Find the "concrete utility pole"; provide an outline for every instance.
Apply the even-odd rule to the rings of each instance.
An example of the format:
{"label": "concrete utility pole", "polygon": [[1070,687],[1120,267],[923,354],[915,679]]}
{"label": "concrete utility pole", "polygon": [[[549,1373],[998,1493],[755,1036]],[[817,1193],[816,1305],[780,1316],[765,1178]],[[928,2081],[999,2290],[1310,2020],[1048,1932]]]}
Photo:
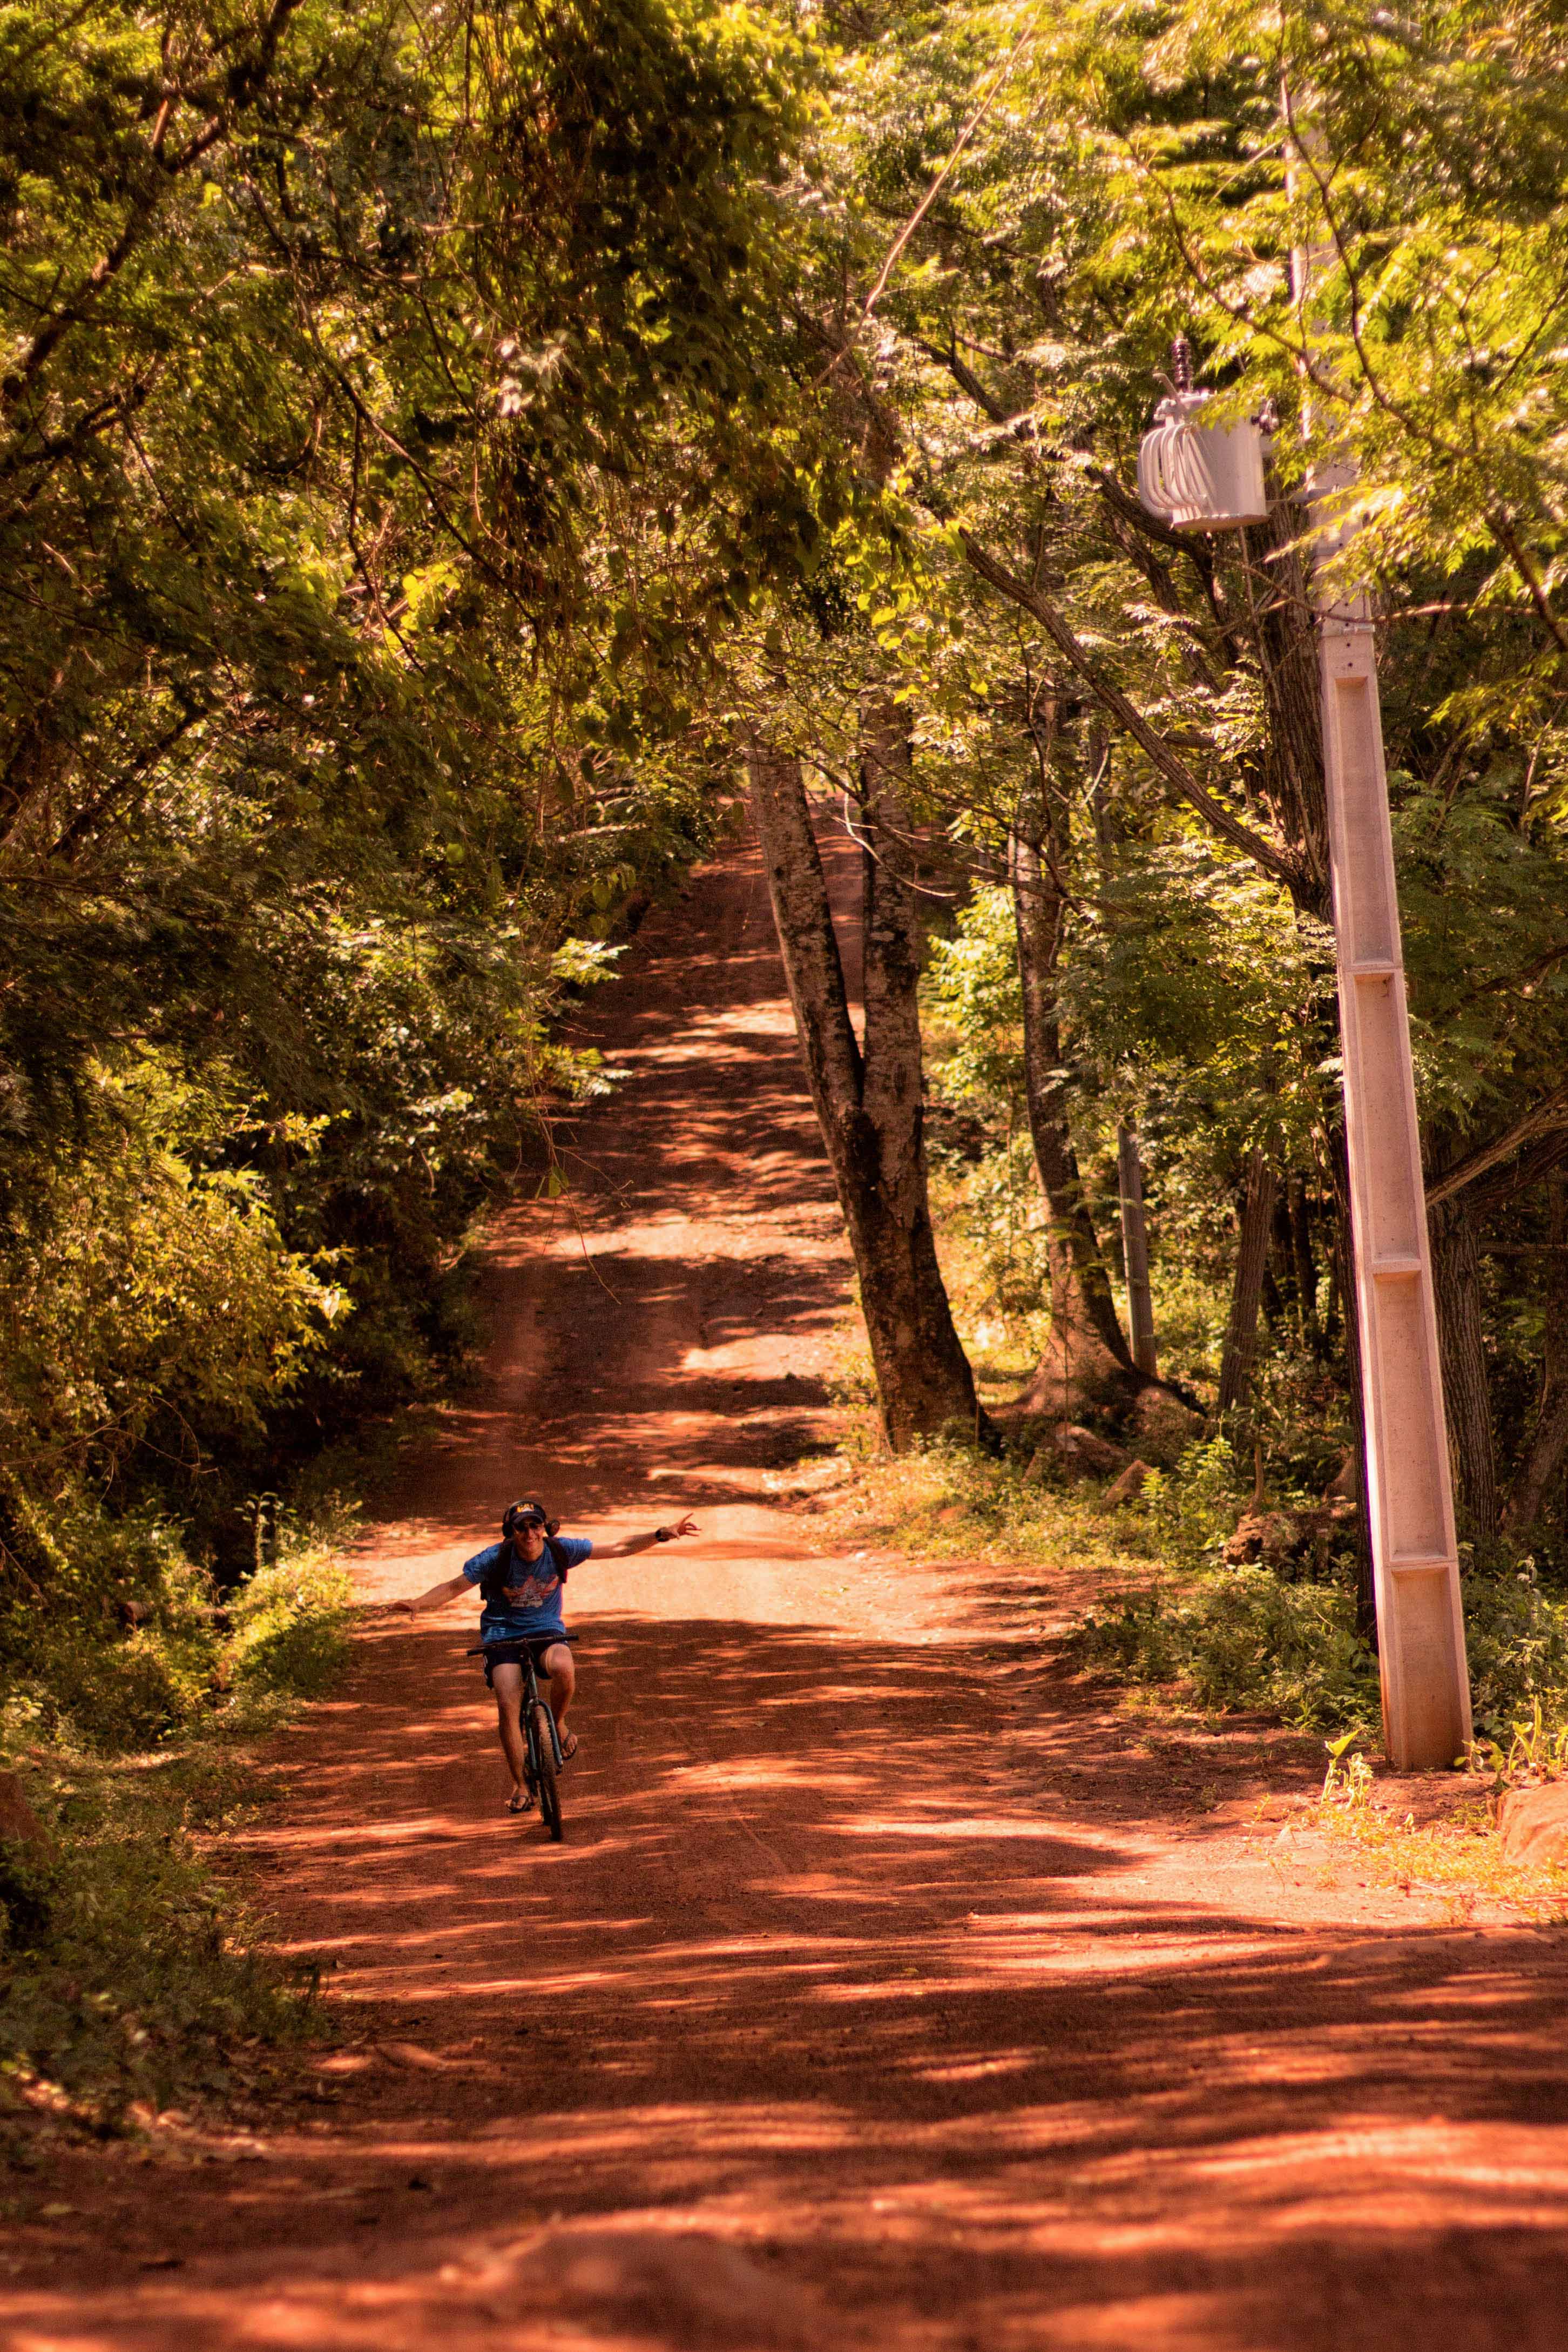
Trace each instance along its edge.
{"label": "concrete utility pole", "polygon": [[[1314,575],[1356,1295],[1365,1396],[1368,1502],[1378,1627],[1385,1747],[1396,1769],[1451,1765],[1472,1734],[1451,1485],[1382,732],[1373,618],[1366,596],[1336,594],[1324,574],[1356,529],[1354,463],[1338,458],[1313,467],[1306,491],[1317,525]],[[1310,334],[1310,294],[1326,257],[1315,247],[1296,254],[1296,295]],[[1304,156],[1296,181],[1304,186],[1310,171]]]}

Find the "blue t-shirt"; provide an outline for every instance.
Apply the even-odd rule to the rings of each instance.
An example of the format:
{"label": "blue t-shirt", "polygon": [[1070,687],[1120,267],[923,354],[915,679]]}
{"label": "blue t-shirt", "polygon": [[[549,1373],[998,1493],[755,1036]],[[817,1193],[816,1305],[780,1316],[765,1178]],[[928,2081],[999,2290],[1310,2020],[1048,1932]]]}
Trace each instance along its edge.
{"label": "blue t-shirt", "polygon": [[[508,1606],[504,1598],[485,1605],[480,1619],[481,1643],[535,1639],[552,1633],[564,1635],[561,1571],[575,1567],[589,1558],[593,1549],[591,1539],[557,1535],[549,1539],[538,1560],[530,1566],[518,1556],[513,1563],[513,1578],[523,1586],[517,1603]],[[479,1584],[500,1559],[503,1545],[492,1544],[464,1563],[463,1573],[470,1583]]]}

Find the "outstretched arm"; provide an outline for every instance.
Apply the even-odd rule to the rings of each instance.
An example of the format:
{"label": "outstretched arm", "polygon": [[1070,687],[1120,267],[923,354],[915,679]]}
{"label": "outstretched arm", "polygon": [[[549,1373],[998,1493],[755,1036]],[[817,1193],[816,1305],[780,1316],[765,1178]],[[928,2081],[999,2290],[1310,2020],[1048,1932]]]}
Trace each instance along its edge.
{"label": "outstretched arm", "polygon": [[657,1544],[674,1540],[700,1532],[690,1515],[685,1515],[675,1523],[645,1534],[632,1536],[614,1545],[595,1545],[593,1558],[595,1561],[632,1557],[651,1549]]}
{"label": "outstretched arm", "polygon": [[449,1601],[472,1589],[467,1578],[460,1573],[416,1597],[394,1600],[390,1605],[392,1611],[414,1615],[441,1608]]}

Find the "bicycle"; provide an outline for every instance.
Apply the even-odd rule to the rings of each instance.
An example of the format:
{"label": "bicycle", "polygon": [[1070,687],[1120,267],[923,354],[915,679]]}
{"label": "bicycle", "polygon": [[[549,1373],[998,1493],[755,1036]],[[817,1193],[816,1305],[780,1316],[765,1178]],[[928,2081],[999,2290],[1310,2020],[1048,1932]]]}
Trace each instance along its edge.
{"label": "bicycle", "polygon": [[[538,1801],[541,1818],[552,1842],[562,1842],[563,1827],[559,1776],[565,1764],[552,1708],[539,1692],[531,1647],[523,1647],[519,1662],[524,1671],[524,1688],[520,1712],[525,1739],[525,1782],[530,1795]],[[469,1656],[485,1654],[484,1643],[467,1651]]]}

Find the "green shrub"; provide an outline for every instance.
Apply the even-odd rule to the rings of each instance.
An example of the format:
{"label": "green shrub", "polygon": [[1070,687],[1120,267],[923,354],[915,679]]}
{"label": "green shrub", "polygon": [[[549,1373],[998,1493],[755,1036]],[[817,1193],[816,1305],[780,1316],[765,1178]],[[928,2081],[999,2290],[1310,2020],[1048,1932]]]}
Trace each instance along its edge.
{"label": "green shrub", "polygon": [[1568,1599],[1540,1587],[1533,1560],[1527,1560],[1511,1573],[1465,1579],[1464,1602],[1474,1717],[1479,1738],[1505,1740],[1517,1722],[1539,1706],[1542,1728],[1549,1735],[1568,1727]]}
{"label": "green shrub", "polygon": [[[1375,1730],[1381,1719],[1377,1661],[1355,1633],[1355,1594],[1349,1578],[1325,1582],[1290,1581],[1263,1568],[1238,1568],[1174,1578],[1104,1599],[1082,1619],[1072,1638],[1080,1657],[1133,1684],[1181,1683],[1205,1708],[1260,1707],[1304,1728]],[[1538,1710],[1546,1735],[1568,1725],[1568,1600],[1540,1590],[1532,1567],[1504,1577],[1470,1575],[1462,1583],[1476,1728],[1479,1738],[1505,1742],[1516,1723]]]}
{"label": "green shrub", "polygon": [[178,1528],[149,1509],[112,1517],[96,1498],[67,1485],[47,1510],[14,1490],[8,1497],[9,1549],[27,1576],[25,1597],[0,1614],[0,1680],[10,1701],[24,1703],[37,1731],[106,1753],[144,1748],[194,1721],[207,1700],[217,1651],[211,1580],[184,1553]]}
{"label": "green shrub", "polygon": [[1184,1450],[1173,1472],[1155,1472],[1145,1483],[1140,1499],[1159,1551],[1170,1565],[1191,1570],[1212,1565],[1220,1546],[1234,1530],[1244,1500],[1229,1441],[1222,1436],[1193,1443]]}
{"label": "green shrub", "polygon": [[[166,1519],[143,1511],[115,1520],[95,1502],[68,1490],[48,1517],[27,1529],[36,1555],[44,1555],[40,1595],[0,1614],[0,1684],[11,1704],[21,1704],[37,1733],[104,1754],[147,1749],[234,1706],[248,1724],[258,1706],[318,1696],[328,1687],[342,1655],[349,1583],[308,1532],[286,1522],[281,1533],[290,1556],[246,1580],[221,1606],[211,1577],[184,1555],[179,1531]],[[141,1620],[130,1630],[121,1620],[130,1612]]]}
{"label": "green shrub", "polygon": [[42,1728],[103,1754],[145,1749],[193,1722],[207,1702],[216,1652],[213,1636],[183,1635],[162,1627],[141,1629],[117,1641],[95,1627],[79,1633],[52,1621],[37,1629],[29,1645],[18,1685],[36,1700]]}
{"label": "green shrub", "polygon": [[131,1769],[62,1748],[50,1769],[27,1774],[28,1794],[51,1837],[56,1859],[47,1863],[7,1850],[1,1884],[6,1931],[0,1946],[0,2110],[39,2084],[48,2086],[47,2105],[100,2127],[116,2128],[174,2100],[224,2095],[231,2086],[237,2042],[291,2040],[310,2024],[314,1985],[256,1948],[260,1926],[207,1865],[200,1845],[238,1823],[249,1809],[246,1769],[199,1747]]}
{"label": "green shrub", "polygon": [[[344,1654],[348,1579],[325,1553],[286,1528],[298,1554],[258,1571],[221,1609],[167,1528],[141,1528],[116,1552],[112,1529],[96,1552],[93,1576],[110,1579],[134,1566],[150,1620],[125,1634],[111,1613],[84,1610],[79,1622],[41,1605],[0,1620],[9,1694],[0,1716],[0,1753],[15,1759],[52,1843],[51,1855],[0,1846],[0,2105],[43,2091],[47,2105],[110,2129],[175,2097],[223,2096],[231,2084],[235,2042],[288,2039],[311,2019],[311,1989],[259,1948],[260,1926],[208,1864],[206,1849],[250,1811],[254,1774],[240,1741],[329,1688]],[[67,1515],[57,1592],[68,1598],[83,1587],[74,1542],[82,1528]]]}
{"label": "green shrub", "polygon": [[319,1697],[332,1686],[348,1651],[347,1612],[351,1595],[347,1572],[319,1554],[260,1570],[240,1590],[232,1611],[235,1631],[225,1663],[236,1698],[253,1717],[259,1701],[285,1701]]}
{"label": "green shrub", "polygon": [[1377,1663],[1356,1634],[1354,1592],[1333,1584],[1287,1582],[1261,1567],[1204,1572],[1108,1598],[1084,1617],[1072,1638],[1080,1657],[1130,1682],[1150,1685],[1182,1681],[1196,1704],[1207,1709],[1258,1708],[1303,1727],[1372,1727],[1379,1720]]}

